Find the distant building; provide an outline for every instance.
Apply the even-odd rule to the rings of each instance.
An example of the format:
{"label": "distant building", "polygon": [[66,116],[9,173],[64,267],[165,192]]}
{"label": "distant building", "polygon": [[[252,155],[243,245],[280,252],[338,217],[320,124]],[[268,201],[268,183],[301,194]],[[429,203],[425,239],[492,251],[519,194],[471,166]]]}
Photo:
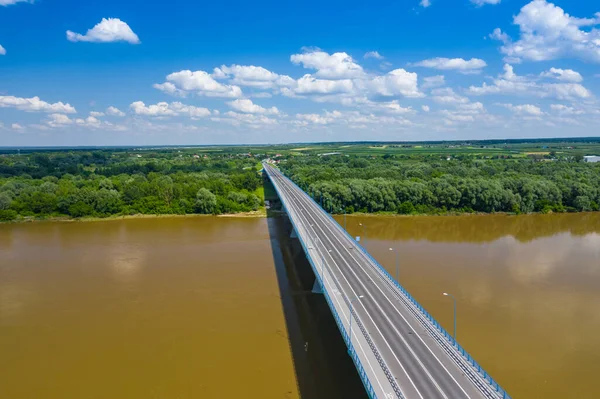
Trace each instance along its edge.
{"label": "distant building", "polygon": [[600,156],[597,156],[594,155],[590,156],[584,156],[584,162],[588,162],[593,163],[600,162]]}

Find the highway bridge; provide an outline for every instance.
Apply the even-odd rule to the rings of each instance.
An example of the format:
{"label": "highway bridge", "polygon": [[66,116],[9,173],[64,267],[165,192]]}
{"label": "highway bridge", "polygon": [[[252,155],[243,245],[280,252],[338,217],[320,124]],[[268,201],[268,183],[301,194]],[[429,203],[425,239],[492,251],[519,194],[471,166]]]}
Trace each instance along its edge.
{"label": "highway bridge", "polygon": [[478,364],[426,311],[405,289],[401,286],[327,213],[302,190],[276,168],[265,162],[264,169],[274,186],[306,254],[364,385],[370,398],[439,399],[494,399],[510,397]]}

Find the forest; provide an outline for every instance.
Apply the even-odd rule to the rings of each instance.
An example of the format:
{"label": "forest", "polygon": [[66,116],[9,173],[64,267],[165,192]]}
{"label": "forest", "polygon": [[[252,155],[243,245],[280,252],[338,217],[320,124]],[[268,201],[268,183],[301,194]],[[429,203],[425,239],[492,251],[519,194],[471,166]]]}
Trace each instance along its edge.
{"label": "forest", "polygon": [[471,213],[507,212],[512,213],[598,211],[600,202],[600,163],[583,163],[580,158],[542,159],[523,158],[503,159],[444,158],[424,156],[420,159],[407,160],[393,156],[380,156],[360,157],[340,155],[315,157],[294,157],[280,165],[284,173],[322,204],[324,208],[336,213],[346,212],[416,214]]}
{"label": "forest", "polygon": [[57,217],[79,218],[84,217],[105,217],[113,215],[154,214],[219,214],[255,211],[263,206],[262,181],[258,172],[260,164],[255,158],[229,155],[213,155],[206,157],[178,151],[139,152],[102,150],[98,151],[62,151],[0,156],[0,221],[11,221],[17,219]]}

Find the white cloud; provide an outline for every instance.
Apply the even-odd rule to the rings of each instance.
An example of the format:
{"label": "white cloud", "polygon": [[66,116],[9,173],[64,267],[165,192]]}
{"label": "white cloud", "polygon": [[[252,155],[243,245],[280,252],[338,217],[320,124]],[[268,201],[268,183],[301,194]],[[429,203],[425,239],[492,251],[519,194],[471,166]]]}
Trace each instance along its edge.
{"label": "white cloud", "polygon": [[211,120],[215,122],[223,122],[228,123],[235,126],[240,126],[241,124],[245,124],[252,128],[259,128],[268,125],[277,125],[278,121],[272,118],[270,118],[264,115],[260,115],[245,113],[240,113],[232,111],[229,111],[225,113],[224,112],[223,117],[212,117]]}
{"label": "white cloud", "polygon": [[372,58],[380,60],[384,59],[384,57],[376,51],[370,51],[364,54],[364,58],[367,59]]}
{"label": "white cloud", "polygon": [[61,114],[50,114],[48,117],[49,119],[47,123],[52,127],[62,127],[73,123],[73,119],[72,121],[67,115]]}
{"label": "white cloud", "polygon": [[0,6],[6,6],[11,5],[22,2],[27,3],[32,3],[35,1],[33,0],[0,0]]}
{"label": "white cloud", "polygon": [[424,112],[430,112],[430,107],[426,105],[424,105],[421,107]]}
{"label": "white cloud", "polygon": [[295,85],[295,80],[286,75],[280,75],[270,71],[262,67],[253,65],[247,66],[236,65],[226,66],[224,65],[219,68],[215,68],[212,75],[216,79],[223,79],[229,77],[233,77],[231,83],[239,85],[263,89],[282,87],[290,87]]}
{"label": "white cloud", "polygon": [[442,75],[438,75],[436,76],[426,77],[423,79],[424,83],[420,86],[425,89],[429,88],[433,88],[443,86],[445,83],[445,77]]}
{"label": "white cloud", "polygon": [[551,69],[540,74],[541,77],[547,77],[556,78],[557,80],[577,83],[583,81],[583,77],[579,73],[575,71],[570,69],[566,69],[550,68]]}
{"label": "white cloud", "polygon": [[474,95],[488,95],[493,94],[530,96],[557,98],[562,100],[585,99],[592,97],[592,95],[585,87],[577,83],[539,83],[527,77],[515,75],[512,65],[505,64],[504,69],[504,73],[497,78],[493,80],[493,84],[489,85],[485,83],[481,86],[469,86],[468,93]]}
{"label": "white cloud", "polygon": [[88,30],[86,34],[84,35],[70,31],[67,31],[67,39],[72,42],[89,42],[100,43],[124,41],[133,44],[139,44],[140,42],[138,37],[126,23],[117,18],[103,18],[100,23]]}
{"label": "white cloud", "polygon": [[302,64],[304,68],[316,70],[315,76],[319,78],[332,79],[362,78],[365,74],[361,66],[354,62],[351,56],[344,52],[340,52],[331,54],[321,51],[310,51],[300,54],[295,54],[290,57],[291,62],[295,64]]}
{"label": "white cloud", "polygon": [[403,69],[398,69],[391,71],[385,75],[372,77],[370,80],[363,81],[357,80],[354,82],[359,82],[367,87],[370,91],[383,96],[394,96],[401,95],[407,97],[423,97],[424,95],[418,90],[417,79],[417,74],[409,72]]}
{"label": "white cloud", "polygon": [[114,116],[122,117],[125,116],[125,113],[113,106],[109,106],[105,111],[107,115]]}
{"label": "white cloud", "polygon": [[297,86],[294,91],[298,94],[325,94],[348,93],[353,90],[353,83],[351,79],[335,80],[316,79],[313,75],[307,74],[297,80]]}
{"label": "white cloud", "polygon": [[166,78],[168,82],[153,85],[153,87],[169,94],[184,95],[190,92],[209,97],[217,97],[234,98],[242,96],[242,91],[239,86],[223,84],[216,81],[211,75],[204,71],[197,71],[184,70],[169,74]]}
{"label": "white cloud", "polygon": [[173,102],[169,103],[165,102],[160,102],[156,104],[146,106],[144,102],[140,101],[135,101],[130,106],[131,110],[137,115],[156,117],[187,116],[193,119],[197,119],[211,115],[211,111],[206,108],[191,106],[183,104],[179,102]]}
{"label": "white cloud", "polygon": [[452,105],[460,104],[464,104],[469,103],[469,98],[456,94],[452,88],[442,88],[436,89],[431,91],[433,101],[443,104],[454,104]]}
{"label": "white cloud", "polygon": [[550,107],[552,110],[562,115],[580,115],[585,113],[585,111],[572,107],[566,106],[562,104],[551,104]]}
{"label": "white cloud", "polygon": [[419,4],[421,6],[425,8],[429,7],[430,5],[431,7],[431,0],[421,0]]}
{"label": "white cloud", "polygon": [[275,107],[272,107],[268,109],[253,103],[250,99],[237,99],[226,103],[235,110],[245,113],[256,114],[267,114],[274,115],[279,114],[279,110]]}
{"label": "white cloud", "polygon": [[522,7],[518,15],[514,17],[514,24],[519,25],[520,35],[519,40],[514,42],[497,28],[491,36],[503,42],[501,52],[510,58],[534,61],[543,61],[564,58],[574,58],[596,63],[600,63],[600,30],[593,28],[584,30],[580,28],[594,26],[600,23],[600,12],[592,18],[579,18],[571,16],[561,8],[544,0],[534,0]]}
{"label": "white cloud", "polygon": [[76,109],[67,103],[59,102],[53,104],[40,100],[40,98],[36,96],[31,98],[22,98],[11,96],[0,96],[0,108],[15,108],[23,111],[32,112],[64,113],[76,113]]}
{"label": "white cloud", "polygon": [[0,46],[0,55],[6,55],[6,51],[4,47],[1,44]]}
{"label": "white cloud", "polygon": [[524,115],[539,116],[544,115],[544,112],[538,107],[534,105],[530,104],[517,105],[509,104],[497,104],[504,107],[510,110],[516,114]]}
{"label": "white cloud", "polygon": [[101,117],[105,115],[103,112],[91,111],[90,114],[90,116],[95,117]]}
{"label": "white cloud", "polygon": [[471,2],[472,3],[480,7],[487,4],[495,5],[500,3],[502,1],[500,0],[470,0]]}
{"label": "white cloud", "polygon": [[467,60],[460,58],[452,58],[454,59],[439,57],[425,60],[413,64],[412,65],[441,70],[455,70],[464,73],[479,73],[481,69],[487,66],[486,62],[482,59],[474,58]]}
{"label": "white cloud", "polygon": [[21,131],[24,130],[24,127],[17,123],[13,123],[11,126],[11,127],[13,130],[17,130]]}

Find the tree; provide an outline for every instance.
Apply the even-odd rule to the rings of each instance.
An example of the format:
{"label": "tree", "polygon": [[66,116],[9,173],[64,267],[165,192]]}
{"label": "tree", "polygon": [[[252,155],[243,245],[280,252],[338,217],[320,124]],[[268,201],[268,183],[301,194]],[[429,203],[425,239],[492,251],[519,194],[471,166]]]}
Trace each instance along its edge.
{"label": "tree", "polygon": [[196,196],[196,212],[204,214],[210,214],[214,213],[217,203],[217,198],[212,192],[205,188],[198,189]]}
{"label": "tree", "polygon": [[0,192],[0,210],[5,210],[9,209],[12,202],[12,197],[6,192]]}

